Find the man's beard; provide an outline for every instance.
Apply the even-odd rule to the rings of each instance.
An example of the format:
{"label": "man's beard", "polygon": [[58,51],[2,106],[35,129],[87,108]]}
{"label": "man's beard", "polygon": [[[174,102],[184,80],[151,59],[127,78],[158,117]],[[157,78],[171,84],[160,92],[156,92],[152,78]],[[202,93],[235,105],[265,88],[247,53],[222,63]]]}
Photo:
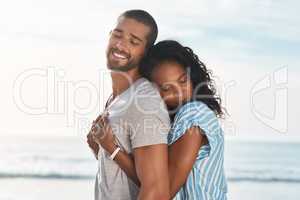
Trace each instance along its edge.
{"label": "man's beard", "polygon": [[138,67],[139,62],[135,59],[130,56],[130,55],[123,52],[124,55],[126,55],[127,61],[128,62],[119,63],[121,62],[116,61],[110,57],[114,57],[113,52],[114,51],[121,52],[113,48],[111,48],[107,56],[107,66],[111,71],[120,72],[127,72],[137,67]]}
{"label": "man's beard", "polygon": [[132,64],[129,63],[128,65],[124,66],[108,66],[109,69],[113,71],[120,72],[127,72],[137,67],[137,64],[132,63]]}

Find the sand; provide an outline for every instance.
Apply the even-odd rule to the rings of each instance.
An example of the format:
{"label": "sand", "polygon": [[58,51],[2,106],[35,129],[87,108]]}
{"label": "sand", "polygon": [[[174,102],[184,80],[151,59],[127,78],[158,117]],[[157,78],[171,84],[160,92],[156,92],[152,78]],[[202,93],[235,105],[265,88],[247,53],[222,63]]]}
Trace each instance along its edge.
{"label": "sand", "polygon": [[[54,179],[35,179],[13,178],[11,179],[0,179],[0,200],[72,200],[93,200],[94,180],[76,180]],[[229,200],[300,200],[300,183],[270,183],[248,182],[229,182]]]}

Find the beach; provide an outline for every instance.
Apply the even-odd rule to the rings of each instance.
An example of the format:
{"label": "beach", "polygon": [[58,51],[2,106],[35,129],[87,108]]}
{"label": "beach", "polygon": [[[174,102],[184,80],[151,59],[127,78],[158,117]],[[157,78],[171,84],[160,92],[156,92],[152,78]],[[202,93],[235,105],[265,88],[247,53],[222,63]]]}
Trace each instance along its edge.
{"label": "beach", "polygon": [[94,189],[93,180],[71,180],[43,179],[14,178],[10,179],[0,179],[0,200],[41,200],[39,199],[48,200],[82,200],[86,200],[93,199],[93,191]]}
{"label": "beach", "polygon": [[[76,200],[93,200],[94,188],[94,180],[97,170],[97,162],[88,148],[84,139],[75,137],[58,138],[52,137],[34,137],[32,138],[28,137],[15,140],[14,137],[1,137],[0,144],[0,200],[54,200],[52,199],[63,200],[69,199]],[[298,200],[300,196],[300,160],[297,158],[300,153],[300,146],[298,142],[233,141],[226,141],[225,148],[225,171],[228,181],[228,200]]]}
{"label": "beach", "polygon": [[281,199],[288,200],[299,200],[300,194],[300,185],[299,183],[295,184],[285,183],[263,183],[243,182],[229,182],[229,188],[228,199],[231,200],[283,200]]}
{"label": "beach", "polygon": [[[70,180],[48,179],[30,179],[14,178],[12,179],[0,179],[0,200],[41,200],[39,199],[48,200],[64,200],[68,199],[77,200],[86,200],[93,199],[94,180]],[[298,200],[300,195],[300,184],[276,183],[262,183],[240,182],[229,182],[229,189],[228,200],[233,200]]]}

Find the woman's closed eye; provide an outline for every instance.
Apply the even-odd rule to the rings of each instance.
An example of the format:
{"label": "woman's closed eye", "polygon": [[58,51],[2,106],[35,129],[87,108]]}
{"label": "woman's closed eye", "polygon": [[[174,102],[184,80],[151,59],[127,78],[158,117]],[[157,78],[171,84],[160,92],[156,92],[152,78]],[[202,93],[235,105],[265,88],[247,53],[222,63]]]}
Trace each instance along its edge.
{"label": "woman's closed eye", "polygon": [[179,83],[183,84],[187,82],[187,76],[186,75],[184,76],[179,79]]}
{"label": "woman's closed eye", "polygon": [[171,86],[169,85],[163,85],[160,87],[162,91],[166,92],[170,90]]}

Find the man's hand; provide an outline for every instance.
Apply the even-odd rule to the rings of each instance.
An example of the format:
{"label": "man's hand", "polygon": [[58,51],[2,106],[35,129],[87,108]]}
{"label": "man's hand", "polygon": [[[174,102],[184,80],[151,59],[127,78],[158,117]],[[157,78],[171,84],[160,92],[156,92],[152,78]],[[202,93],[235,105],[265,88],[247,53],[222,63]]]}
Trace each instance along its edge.
{"label": "man's hand", "polygon": [[92,129],[92,135],[95,142],[102,146],[102,148],[106,150],[107,152],[111,154],[115,150],[117,145],[116,144],[115,137],[113,133],[112,129],[108,121],[107,115],[104,115],[99,118],[99,119],[94,125],[94,126]]}
{"label": "man's hand", "polygon": [[101,115],[100,114],[94,122],[93,121],[92,127],[87,136],[87,142],[89,146],[92,150],[96,158],[97,160],[98,158],[99,146],[94,140],[92,133],[92,131],[96,122],[99,121],[100,117],[101,119]]}
{"label": "man's hand", "polygon": [[92,150],[97,160],[98,158],[99,146],[94,140],[91,132],[91,130],[87,136],[87,142],[89,146]]}

